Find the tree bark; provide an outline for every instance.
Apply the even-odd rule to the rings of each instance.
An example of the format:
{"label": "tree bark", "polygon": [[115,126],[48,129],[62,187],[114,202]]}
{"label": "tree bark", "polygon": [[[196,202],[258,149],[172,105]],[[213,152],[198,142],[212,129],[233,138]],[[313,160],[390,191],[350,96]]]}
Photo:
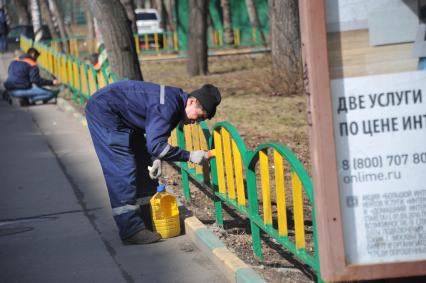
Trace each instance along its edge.
{"label": "tree bark", "polygon": [[190,12],[189,14],[188,37],[188,61],[187,70],[189,75],[192,76],[203,74],[207,74],[208,70],[207,39],[207,22],[208,0],[189,0],[189,8]]}
{"label": "tree bark", "polygon": [[233,33],[231,15],[230,4],[229,0],[221,0],[221,3],[223,15],[224,37],[224,43],[230,45],[234,43],[234,37]]}
{"label": "tree bark", "polygon": [[280,75],[288,84],[289,92],[294,93],[294,92],[299,93],[303,84],[303,77],[301,53],[300,22],[299,24],[298,0],[271,0],[271,15],[272,51],[272,61],[274,69],[279,71]]}
{"label": "tree bark", "polygon": [[158,12],[160,19],[160,28],[164,29],[165,27],[165,15],[163,7],[163,1],[161,0],[155,0],[156,8]]}
{"label": "tree bark", "polygon": [[134,80],[143,80],[142,74],[138,58],[136,52],[135,42],[133,36],[130,24],[127,18],[125,10],[119,0],[89,0],[90,8],[98,23],[104,42],[108,58],[111,71],[115,73],[121,78],[126,78]]}
{"label": "tree bark", "polygon": [[25,0],[14,0],[14,3],[16,11],[18,18],[18,24],[21,25],[29,25],[30,23],[30,15],[27,8],[27,1]]}
{"label": "tree bark", "polygon": [[144,0],[135,0],[134,2],[134,6],[138,9],[140,9],[144,8]]}
{"label": "tree bark", "polygon": [[252,27],[258,30],[259,32],[260,40],[260,42],[262,45],[266,45],[266,41],[264,33],[261,31],[261,27],[260,23],[256,10],[253,0],[246,0],[246,4],[250,22]]}
{"label": "tree bark", "polygon": [[175,1],[173,0],[165,0],[164,5],[166,14],[167,22],[167,29],[170,31],[175,32],[176,30],[176,28],[174,14]]}
{"label": "tree bark", "polygon": [[128,19],[131,23],[132,32],[135,33],[137,32],[136,19],[134,5],[132,1],[133,0],[120,0],[121,2],[121,3],[125,9],[126,13]]}
{"label": "tree bark", "polygon": [[[49,4],[53,13],[55,19],[58,26],[59,30],[60,37],[64,39],[68,37],[69,34],[66,30],[66,28],[64,22],[64,18],[62,14],[62,13],[58,7],[56,0],[49,0]],[[65,53],[69,53],[69,48],[67,43],[65,42],[63,42],[63,49]]]}
{"label": "tree bark", "polygon": [[30,0],[31,10],[32,22],[34,33],[34,39],[36,42],[41,40],[40,39],[42,38],[41,18],[41,16],[39,2],[38,0]]}
{"label": "tree bark", "polygon": [[89,4],[86,2],[84,2],[84,12],[86,16],[87,28],[87,37],[91,39],[95,39],[96,38],[95,27],[95,23],[93,17],[92,11],[90,11]]}
{"label": "tree bark", "polygon": [[47,23],[49,30],[51,34],[52,38],[56,39],[59,38],[59,35],[55,28],[54,22],[53,21],[53,17],[52,15],[49,7],[48,0],[40,0],[40,8],[43,20]]}

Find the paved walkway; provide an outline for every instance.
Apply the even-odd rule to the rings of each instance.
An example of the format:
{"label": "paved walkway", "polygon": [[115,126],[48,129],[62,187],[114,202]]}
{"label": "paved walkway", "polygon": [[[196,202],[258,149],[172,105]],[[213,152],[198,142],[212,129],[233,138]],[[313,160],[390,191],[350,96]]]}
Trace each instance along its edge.
{"label": "paved walkway", "polygon": [[[103,177],[86,128],[68,113],[62,112],[54,105],[39,105],[20,108],[8,105],[4,100],[0,102],[0,282],[177,282],[226,282],[222,272],[218,270],[208,257],[195,247],[186,235],[181,236],[150,245],[140,246],[123,246],[119,238],[112,218]],[[13,56],[8,54],[0,57],[0,79],[4,79],[7,64]]]}

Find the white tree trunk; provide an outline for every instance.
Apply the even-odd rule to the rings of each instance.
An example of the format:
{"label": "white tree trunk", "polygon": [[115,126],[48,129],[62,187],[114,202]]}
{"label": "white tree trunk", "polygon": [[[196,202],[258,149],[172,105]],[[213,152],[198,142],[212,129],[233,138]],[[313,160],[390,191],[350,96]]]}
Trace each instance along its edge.
{"label": "white tree trunk", "polygon": [[41,16],[39,2],[38,0],[30,0],[31,9],[32,21],[34,33],[35,36],[34,39],[37,43],[38,40],[39,42],[42,37],[41,20]]}

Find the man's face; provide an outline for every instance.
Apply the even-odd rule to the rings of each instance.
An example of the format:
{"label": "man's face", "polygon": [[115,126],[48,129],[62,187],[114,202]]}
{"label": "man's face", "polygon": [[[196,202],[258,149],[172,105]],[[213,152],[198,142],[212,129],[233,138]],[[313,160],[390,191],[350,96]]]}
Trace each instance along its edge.
{"label": "man's face", "polygon": [[204,120],[207,119],[208,115],[198,103],[196,99],[194,98],[189,98],[185,110],[185,114],[186,112],[185,118],[183,122],[185,125],[188,124],[194,124]]}
{"label": "man's face", "polygon": [[33,52],[30,53],[31,58],[35,61],[37,61],[38,56],[37,53]]}

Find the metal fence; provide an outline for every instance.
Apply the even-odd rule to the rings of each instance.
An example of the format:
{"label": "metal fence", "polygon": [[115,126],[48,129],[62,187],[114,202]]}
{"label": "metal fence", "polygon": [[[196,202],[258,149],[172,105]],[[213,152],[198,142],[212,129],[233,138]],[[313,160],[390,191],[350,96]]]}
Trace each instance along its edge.
{"label": "metal fence", "polygon": [[[284,145],[271,143],[263,144],[252,150],[247,148],[237,130],[229,122],[221,122],[214,125],[211,132],[204,121],[197,125],[180,125],[172,132],[168,143],[189,151],[196,150],[214,150],[215,156],[208,165],[195,165],[189,162],[176,162],[181,171],[185,199],[190,200],[189,177],[213,193],[217,224],[224,225],[222,209],[223,204],[234,209],[249,220],[254,254],[262,259],[261,233],[262,231],[284,247],[301,261],[309,266],[317,273],[319,282],[321,282],[315,219],[315,209],[312,182],[303,166],[294,154]],[[34,43],[29,39],[21,37],[21,49],[26,50],[33,45],[41,52],[39,65],[66,84],[74,95],[74,101],[84,103],[98,89],[119,79],[113,74],[107,75],[104,69],[97,73],[92,65],[81,61],[73,56],[67,56],[46,45]],[[305,217],[311,218],[311,225],[305,225]]]}
{"label": "metal fence", "polygon": [[95,70],[94,66],[88,62],[82,61],[78,57],[61,53],[54,48],[46,44],[34,42],[27,38],[22,36],[20,40],[21,48],[22,50],[26,50],[32,46],[36,48],[40,51],[40,56],[37,63],[45,70],[60,80],[63,84],[67,86],[73,95],[73,99],[75,103],[84,104],[94,92],[112,82],[118,81],[116,74],[107,72],[106,68],[102,68],[99,70]]}
{"label": "metal fence", "polygon": [[[162,33],[158,33],[139,35],[134,33],[134,38],[137,54],[155,54],[157,55],[182,53],[182,56],[186,52],[179,43],[178,32],[164,32]],[[260,33],[258,29],[252,27],[251,40],[243,42],[241,40],[241,32],[239,28],[233,28],[234,40],[232,44],[228,45],[224,43],[224,34],[223,30],[217,30],[211,29],[208,31],[207,38],[208,48],[213,51],[228,48],[253,48],[257,50],[263,50],[260,40]],[[57,51],[61,50],[61,45],[67,45],[69,52],[69,54],[76,58],[81,58],[88,57],[90,54],[98,52],[96,39],[83,36],[71,36],[71,37],[55,39],[48,42],[53,49]]]}
{"label": "metal fence", "polygon": [[[221,122],[214,125],[211,133],[208,129],[207,124],[203,122],[198,125],[179,126],[171,135],[169,142],[187,150],[211,149],[215,151],[215,156],[208,165],[200,166],[195,166],[190,163],[180,162],[185,198],[190,201],[190,193],[188,176],[204,187],[212,190],[214,197],[214,204],[217,225],[223,225],[222,204],[234,209],[249,220],[254,254],[262,259],[261,230],[268,235],[298,258],[302,262],[310,266],[317,274],[320,281],[320,275],[315,216],[315,209],[312,182],[303,166],[294,154],[288,148],[281,144],[263,144],[252,150],[248,149],[236,129],[229,122]],[[305,213],[310,219],[312,225],[305,225]],[[309,232],[309,246],[306,236]]]}

